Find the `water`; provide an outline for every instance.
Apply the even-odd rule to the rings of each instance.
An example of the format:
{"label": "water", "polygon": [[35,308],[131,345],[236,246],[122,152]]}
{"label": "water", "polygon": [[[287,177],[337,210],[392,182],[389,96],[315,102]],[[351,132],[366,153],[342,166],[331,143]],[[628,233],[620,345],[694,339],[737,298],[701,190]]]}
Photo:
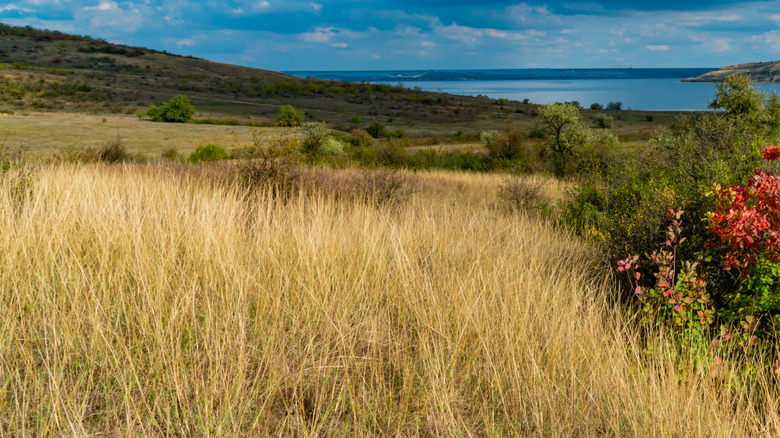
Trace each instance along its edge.
{"label": "water", "polygon": [[[710,100],[714,98],[717,83],[681,83],[682,78],[697,76],[713,69],[617,69],[577,70],[535,69],[530,70],[443,71],[425,72],[289,72],[297,76],[378,83],[401,84],[405,87],[461,95],[485,95],[494,99],[503,98],[519,101],[526,99],[533,103],[544,104],[555,102],[577,101],[586,109],[593,103],[599,103],[605,106],[610,102],[622,102],[624,109],[663,111],[687,111],[707,109]],[[775,91],[774,84],[754,84],[756,88],[770,93]]]}

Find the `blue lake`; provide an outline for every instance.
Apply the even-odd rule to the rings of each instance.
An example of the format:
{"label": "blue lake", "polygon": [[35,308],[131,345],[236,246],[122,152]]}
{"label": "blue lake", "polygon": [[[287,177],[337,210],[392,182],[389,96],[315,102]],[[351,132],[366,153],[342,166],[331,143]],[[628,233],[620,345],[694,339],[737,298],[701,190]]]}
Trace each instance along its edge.
{"label": "blue lake", "polygon": [[[521,101],[525,99],[538,104],[554,102],[577,101],[586,108],[595,103],[622,102],[624,109],[667,111],[690,110],[706,110],[715,93],[716,83],[691,83],[681,82],[682,78],[697,76],[713,69],[519,69],[515,70],[468,70],[355,72],[288,72],[296,76],[359,82],[401,84],[406,87],[462,95],[485,95],[490,97]],[[767,92],[774,92],[775,84],[756,84],[755,87]]]}
{"label": "blue lake", "polygon": [[[453,81],[427,81],[401,82],[407,87],[416,87],[428,91],[437,91],[461,95],[486,95],[492,98],[502,98],[521,101],[527,98],[533,103],[546,104],[551,102],[578,101],[582,106],[587,108],[593,103],[600,103],[605,106],[611,101],[622,102],[624,109],[649,110],[705,110],[715,94],[716,84],[710,83],[686,83],[676,79],[593,79],[557,80],[535,79],[527,80]],[[774,91],[774,84],[755,84],[757,88],[769,92]]]}

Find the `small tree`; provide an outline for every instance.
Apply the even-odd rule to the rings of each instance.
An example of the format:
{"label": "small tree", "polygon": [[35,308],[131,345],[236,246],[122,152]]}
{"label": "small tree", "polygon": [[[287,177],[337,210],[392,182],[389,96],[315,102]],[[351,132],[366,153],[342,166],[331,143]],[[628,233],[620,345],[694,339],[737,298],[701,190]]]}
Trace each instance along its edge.
{"label": "small tree", "polygon": [[295,110],[292,105],[287,104],[280,107],[280,120],[279,124],[282,126],[296,126],[300,124],[304,119],[304,113],[301,111]]}
{"label": "small tree", "polygon": [[191,121],[194,115],[194,107],[188,97],[180,94],[174,97],[160,107],[154,106],[150,106],[146,114],[155,122],[184,123]]}
{"label": "small tree", "polygon": [[618,102],[609,102],[607,105],[607,110],[619,111],[622,110],[622,102]]}
{"label": "small tree", "polygon": [[593,110],[603,110],[604,108],[602,104],[598,103],[594,103],[590,105],[590,109]]}
{"label": "small tree", "polygon": [[579,124],[581,120],[581,116],[578,108],[573,105],[569,104],[554,103],[543,107],[541,112],[540,127],[549,137],[549,145],[551,150],[558,155],[565,155],[571,153],[571,145],[565,139],[563,135],[567,125],[574,124]]}
{"label": "small tree", "polygon": [[751,81],[748,75],[730,75],[718,87],[716,93],[716,98],[710,101],[709,106],[714,109],[725,108],[727,116],[736,117],[742,117],[753,120],[764,106],[766,95],[752,86]]}

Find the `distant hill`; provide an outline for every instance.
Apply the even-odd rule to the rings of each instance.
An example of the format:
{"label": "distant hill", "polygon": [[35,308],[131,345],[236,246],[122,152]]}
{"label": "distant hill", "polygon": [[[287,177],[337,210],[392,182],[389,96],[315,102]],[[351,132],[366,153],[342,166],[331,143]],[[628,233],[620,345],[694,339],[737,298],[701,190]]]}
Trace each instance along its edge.
{"label": "distant hill", "polygon": [[685,82],[723,82],[728,75],[738,74],[746,74],[750,76],[753,82],[766,83],[775,83],[780,82],[780,61],[750,63],[724,66],[715,71],[707,73],[697,77],[689,78],[682,80]]}
{"label": "distant hill", "polygon": [[530,120],[533,106],[516,102],[503,102],[500,106],[496,100],[413,90],[396,86],[296,77],[278,72],[218,63],[192,57],[186,57],[152,49],[110,43],[102,39],[0,23],[0,110],[17,110],[82,111],[98,113],[132,113],[166,101],[176,94],[187,94],[193,101],[198,117],[225,117],[266,122],[277,119],[280,105],[290,104],[306,112],[308,118],[349,126],[359,117],[365,124],[375,120],[406,129],[424,131],[429,127],[454,126],[466,128],[471,126],[481,129]]}

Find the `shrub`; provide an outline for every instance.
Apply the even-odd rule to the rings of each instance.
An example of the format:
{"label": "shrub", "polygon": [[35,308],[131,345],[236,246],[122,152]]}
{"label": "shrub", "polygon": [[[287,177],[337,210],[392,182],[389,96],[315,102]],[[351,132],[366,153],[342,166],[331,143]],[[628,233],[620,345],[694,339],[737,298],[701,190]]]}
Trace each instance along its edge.
{"label": "shrub", "polygon": [[361,117],[358,116],[354,116],[350,119],[352,124],[356,125],[360,125],[362,122],[362,121]]}
{"label": "shrub", "polygon": [[357,148],[364,148],[369,146],[373,144],[373,138],[366,130],[360,129],[353,129],[350,134],[348,141],[351,146]]}
{"label": "shrub", "polygon": [[609,102],[606,108],[607,110],[618,111],[622,110],[622,102]]}
{"label": "shrub", "polygon": [[240,183],[252,192],[259,190],[268,190],[271,195],[276,198],[286,199],[300,187],[301,179],[301,172],[299,166],[299,161],[296,151],[298,147],[298,142],[296,138],[279,133],[278,137],[266,145],[258,132],[252,131],[253,144],[245,149],[237,165],[236,175]]}
{"label": "shrub", "polygon": [[374,121],[366,128],[366,132],[374,138],[380,138],[384,136],[386,128],[385,125],[378,121]]}
{"label": "shrub", "polygon": [[185,123],[191,121],[194,115],[194,108],[190,100],[186,95],[180,95],[175,96],[161,107],[150,106],[146,114],[155,122]]}
{"label": "shrub", "polygon": [[292,105],[287,104],[280,107],[280,117],[279,126],[296,126],[300,124],[304,119],[304,113],[301,111],[295,110]]}
{"label": "shrub", "polygon": [[603,110],[604,108],[602,104],[598,103],[594,103],[590,105],[590,109],[593,110]]}
{"label": "shrub", "polygon": [[515,130],[508,127],[503,131],[495,131],[497,130],[483,132],[480,136],[481,141],[487,150],[490,157],[494,159],[505,159],[510,160],[523,157],[526,137],[523,131],[519,129]]}
{"label": "shrub", "polygon": [[191,153],[188,158],[190,162],[195,163],[203,161],[208,162],[221,160],[229,158],[229,155],[226,149],[221,146],[214,144],[206,144],[208,145],[201,146]]}
{"label": "shrub", "polygon": [[98,153],[100,161],[111,163],[130,161],[132,157],[125,147],[121,138],[117,136],[100,149]]}
{"label": "shrub", "polygon": [[181,157],[178,151],[175,147],[171,147],[167,149],[162,153],[161,158],[168,160],[175,161],[180,161]]}
{"label": "shrub", "polygon": [[331,137],[327,137],[323,142],[321,149],[321,153],[328,155],[335,155],[342,154],[344,149],[344,144],[336,138]]}
{"label": "shrub", "polygon": [[522,176],[517,172],[514,173],[504,178],[499,188],[499,197],[504,200],[507,205],[511,210],[529,213],[538,213],[547,208],[547,200],[544,193],[545,182],[541,179],[526,176]]}
{"label": "shrub", "polygon": [[613,127],[614,121],[613,117],[605,114],[598,114],[593,120],[594,124],[597,128],[604,129],[609,129]]}
{"label": "shrub", "polygon": [[363,169],[356,179],[356,185],[359,195],[364,201],[382,206],[392,205],[400,201],[406,184],[406,180],[398,171],[391,169]]}
{"label": "shrub", "polygon": [[328,128],[324,122],[309,122],[301,125],[301,132],[302,136],[301,145],[301,152],[302,152],[311,156],[317,156],[321,154],[323,145],[328,133]]}

